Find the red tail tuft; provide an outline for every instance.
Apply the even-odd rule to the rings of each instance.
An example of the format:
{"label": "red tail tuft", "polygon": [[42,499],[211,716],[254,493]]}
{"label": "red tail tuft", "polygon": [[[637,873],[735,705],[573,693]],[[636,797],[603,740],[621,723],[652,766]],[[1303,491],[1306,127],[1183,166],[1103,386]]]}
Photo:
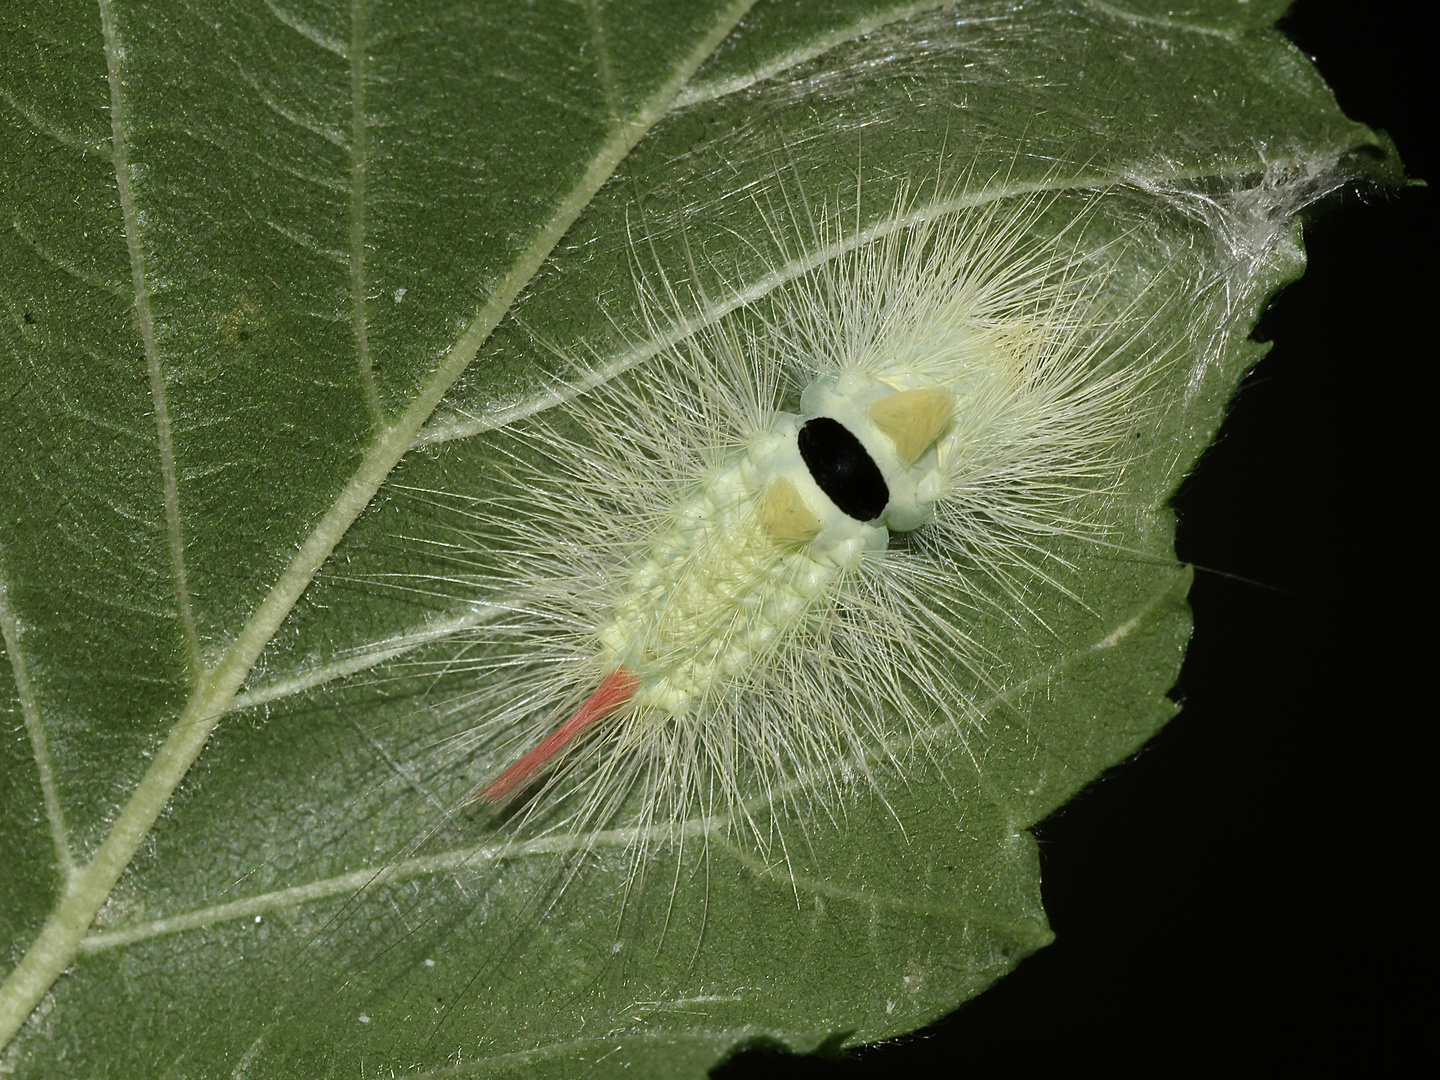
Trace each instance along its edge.
{"label": "red tail tuft", "polygon": [[513,764],[476,796],[476,801],[497,802],[503,800],[537,773],[575,738],[592,724],[631,700],[639,687],[639,678],[623,665],[607,676],[574,715],[534,748]]}

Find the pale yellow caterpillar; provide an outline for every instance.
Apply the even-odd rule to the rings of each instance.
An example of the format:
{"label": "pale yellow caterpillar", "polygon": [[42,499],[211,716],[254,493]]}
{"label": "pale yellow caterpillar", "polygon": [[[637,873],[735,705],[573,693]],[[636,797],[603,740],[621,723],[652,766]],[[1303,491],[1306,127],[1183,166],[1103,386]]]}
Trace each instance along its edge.
{"label": "pale yellow caterpillar", "polygon": [[[635,369],[612,377],[558,410],[525,419],[497,436],[510,463],[500,489],[472,497],[448,557],[461,566],[445,587],[490,609],[446,669],[469,669],[480,688],[461,712],[471,724],[445,751],[490,763],[478,798],[503,802],[529,790],[513,828],[632,829],[635,867],[696,819],[769,850],[778,810],[805,820],[842,809],[847,789],[904,781],[901,765],[938,734],[963,745],[986,724],[975,696],[1000,681],[996,663],[966,630],[978,614],[1009,620],[1017,637],[1047,635],[1032,611],[1035,590],[1068,592],[1069,565],[1052,551],[1054,539],[1106,543],[1109,497],[1127,463],[1127,437],[1145,417],[1144,389],[1166,357],[1153,345],[1119,365],[1115,355],[1134,341],[1127,310],[1111,311],[1106,278],[1121,244],[1078,253],[1087,214],[1043,240],[1033,230],[1052,202],[1032,195],[1004,206],[915,213],[902,201],[888,233],[856,245],[832,214],[807,226],[816,249],[853,251],[771,295],[769,305],[717,320]],[[675,288],[641,282],[655,337]],[[961,191],[934,205],[964,205]]]}

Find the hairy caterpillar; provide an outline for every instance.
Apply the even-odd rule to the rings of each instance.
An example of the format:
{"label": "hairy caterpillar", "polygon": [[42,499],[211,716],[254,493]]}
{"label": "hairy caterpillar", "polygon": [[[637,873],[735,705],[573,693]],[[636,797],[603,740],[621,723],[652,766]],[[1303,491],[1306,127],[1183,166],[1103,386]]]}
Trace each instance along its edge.
{"label": "hairy caterpillar", "polygon": [[[836,809],[853,784],[873,787],[939,732],[964,744],[986,721],[976,695],[997,683],[994,661],[966,630],[977,614],[1009,620],[1018,636],[1045,632],[1031,610],[1035,588],[1067,592],[1068,566],[1052,541],[1106,542],[1108,497],[1127,464],[1125,438],[1144,417],[1144,388],[1164,357],[1154,346],[1120,365],[1115,356],[1135,340],[1125,311],[1109,311],[1106,282],[1121,244],[1080,245],[1086,213],[1045,239],[1034,231],[1052,201],[1038,196],[966,208],[963,191],[913,212],[903,198],[883,236],[847,236],[833,212],[810,224],[814,250],[850,251],[775,293],[769,306],[714,321],[643,366],[602,381],[553,417],[542,412],[497,434],[507,465],[500,489],[471,497],[446,556],[489,611],[446,670],[468,669],[485,689],[463,705],[475,722],[445,750],[487,762],[477,799],[503,803],[530,789],[515,815],[519,829],[633,827],[635,865],[697,818],[724,832],[738,827],[766,851],[781,808],[803,820]],[[664,280],[643,289],[654,336],[679,299]]]}

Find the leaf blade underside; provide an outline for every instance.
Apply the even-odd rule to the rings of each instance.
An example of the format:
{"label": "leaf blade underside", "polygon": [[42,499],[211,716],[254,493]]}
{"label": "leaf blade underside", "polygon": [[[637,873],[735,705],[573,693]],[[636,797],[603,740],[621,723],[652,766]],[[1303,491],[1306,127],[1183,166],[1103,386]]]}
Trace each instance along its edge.
{"label": "leaf blade underside", "polygon": [[[1213,432],[1230,389],[1258,353],[1244,338],[1263,300],[1301,267],[1287,221],[1308,199],[1351,175],[1386,175],[1375,136],[1345,120],[1304,58],[1248,11],[1242,24],[1211,3],[1183,23],[1138,4],[979,6],[935,14],[925,5],[857,4],[824,22],[797,7],[736,5],[387,10],[146,4],[60,16],[42,28],[8,15],[18,60],[6,62],[4,167],[7,433],[0,591],[14,732],[5,752],[6,919],[22,977],[9,982],[12,1027],[51,994],[11,1053],[37,1076],[82,1058],[141,1073],[343,1075],[358,1061],[427,1069],[484,1056],[515,1070],[679,1069],[762,1035],[808,1050],[841,1032],[866,1041],[913,1028],[978,991],[1047,939],[1030,826],[1159,727],[1189,626],[1164,501]],[[463,607],[354,584],[412,559],[394,543],[428,527],[404,489],[477,490],[495,416],[547,393],[558,364],[543,343],[619,356],[634,338],[633,241],[675,276],[694,255],[709,288],[734,292],[778,261],[763,249],[767,207],[799,187],[823,199],[858,188],[866,221],[882,220],[898,191],[963,169],[995,200],[1042,187],[1068,199],[1122,184],[1124,220],[1160,251],[1212,244],[1173,276],[1232,293],[1210,321],[1217,338],[1138,489],[1127,544],[1154,557],[1112,568],[1085,612],[1057,615],[1054,662],[1022,673],[982,769],[955,766],[947,783],[863,797],[780,872],[719,846],[676,910],[654,889],[628,908],[621,952],[603,885],[567,898],[568,925],[519,928],[536,883],[517,870],[504,917],[489,917],[437,861],[353,895],[434,810],[415,798],[393,806],[394,769],[446,728],[416,721],[416,687],[375,678],[376,642],[409,647]],[[343,567],[311,586],[311,577],[342,540]],[[476,979],[503,990],[482,1009],[471,1001]],[[777,935],[795,978],[772,979]],[[495,925],[518,943],[497,961]],[[405,456],[427,422],[433,448]]]}

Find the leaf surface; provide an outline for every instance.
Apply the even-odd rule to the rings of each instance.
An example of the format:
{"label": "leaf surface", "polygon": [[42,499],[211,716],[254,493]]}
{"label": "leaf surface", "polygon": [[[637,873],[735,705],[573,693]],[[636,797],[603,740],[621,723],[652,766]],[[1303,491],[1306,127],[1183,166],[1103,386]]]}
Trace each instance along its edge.
{"label": "leaf surface", "polygon": [[[19,1075],[309,1076],[484,1069],[526,1075],[695,1075],[750,1038],[801,1048],[897,1035],[948,1011],[1048,941],[1031,826],[1163,725],[1189,625],[1166,499],[1213,434],[1232,386],[1259,354],[1245,338],[1264,300],[1302,267],[1292,217],[1350,178],[1395,179],[1387,144],[1341,115],[1307,60],[1268,27],[1284,4],[1063,4],[723,3],[530,4],[103,3],[34,16],[11,4],[0,85],[0,291],[4,331],[0,439],[0,698],[11,719],[0,755],[0,914],[16,965],[0,998]],[[1015,639],[1003,619],[973,628],[1004,663],[982,743],[930,746],[912,782],[857,796],[835,820],[810,824],[781,865],[724,842],[676,857],[622,904],[623,851],[603,848],[544,918],[535,901],[553,873],[549,854],[491,865],[478,819],[417,850],[409,845],[488,762],[445,763],[435,750],[462,720],[445,703],[466,688],[416,661],[443,659],[472,609],[453,588],[389,589],[383,581],[448,573],[424,546],[454,525],[422,492],[483,497],[499,464],[492,429],[564,395],[562,353],[629,365],[659,347],[633,285],[638,273],[701,289],[713,308],[737,308],[778,286],[816,211],[845,204],[861,230],[885,227],[895,203],[963,180],[967,198],[999,204],[1048,190],[1059,222],[1103,193],[1093,235],[1127,244],[1126,268],[1169,305],[1149,333],[1189,344],[1126,487],[1124,553],[1056,550],[1080,568],[1084,595],[1047,599],[1045,649]]]}

